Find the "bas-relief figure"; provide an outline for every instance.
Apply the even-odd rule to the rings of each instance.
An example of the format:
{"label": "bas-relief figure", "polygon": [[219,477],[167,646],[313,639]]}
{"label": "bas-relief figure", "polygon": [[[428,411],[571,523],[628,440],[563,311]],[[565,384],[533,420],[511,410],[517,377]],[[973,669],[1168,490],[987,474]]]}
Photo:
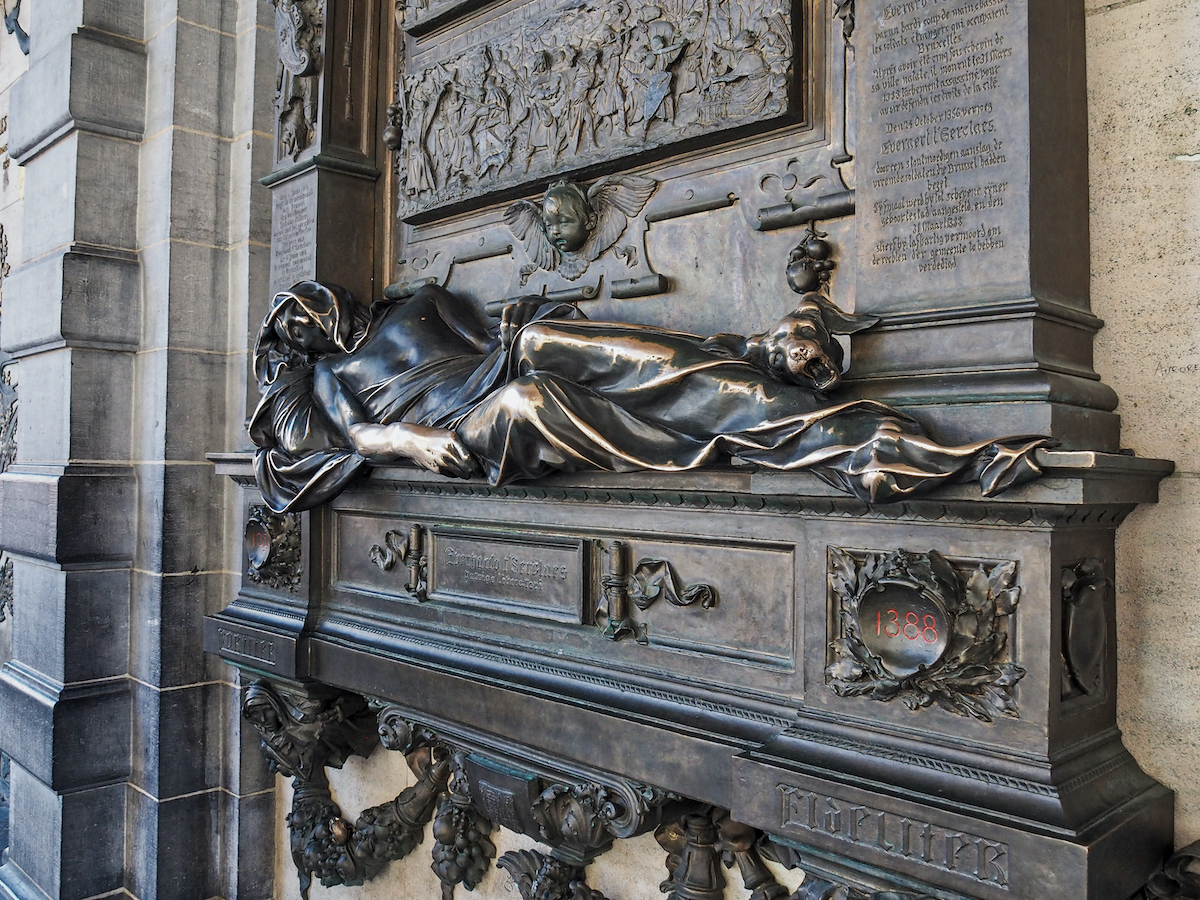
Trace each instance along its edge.
{"label": "bas-relief figure", "polygon": [[639,215],[658,183],[648,178],[627,175],[602,178],[586,190],[571,181],[558,181],[548,188],[540,205],[524,200],[511,204],[505,212],[505,219],[515,235],[523,244],[534,268],[557,272],[569,280],[576,280],[585,272],[589,265],[615,244],[625,230],[629,219]]}
{"label": "bas-relief figure", "polygon": [[281,161],[287,159],[294,161],[312,144],[316,129],[318,78],[321,66],[320,42],[324,23],[324,0],[274,0],[276,37],[279,60],[276,85],[275,109],[278,120],[276,158]]}
{"label": "bas-relief figure", "polygon": [[707,2],[696,6],[672,0],[632,7],[622,0],[608,7],[571,4],[553,10],[507,14],[488,25],[488,41],[429,62],[402,78],[394,106],[405,127],[392,140],[400,186],[399,212],[403,216],[435,208],[478,193],[549,175],[569,160],[571,168],[639,153],[642,149],[785,115],[794,66],[790,5],[773,0],[765,5]]}
{"label": "bas-relief figure", "polygon": [[506,306],[499,321],[488,321],[472,303],[436,286],[426,286],[408,299],[362,307],[340,288],[305,281],[276,296],[258,334],[254,369],[263,394],[248,429],[256,445],[255,472],[264,497],[276,512],[303,510],[328,501],[371,464],[407,461],[452,477],[485,477],[492,485],[575,470],[680,472],[736,459],[776,469],[805,469],[869,502],[893,500],[957,479],[975,479],[991,494],[1038,475],[1032,452],[1045,441],[1029,437],[947,448],[930,439],[917,421],[872,400],[839,402],[826,396],[842,381],[842,351],[833,334],[848,334],[874,325],[873,317],[849,315],[815,292],[802,296],[800,305],[764,334],[703,337],[637,324],[588,321],[569,305],[529,296]]}

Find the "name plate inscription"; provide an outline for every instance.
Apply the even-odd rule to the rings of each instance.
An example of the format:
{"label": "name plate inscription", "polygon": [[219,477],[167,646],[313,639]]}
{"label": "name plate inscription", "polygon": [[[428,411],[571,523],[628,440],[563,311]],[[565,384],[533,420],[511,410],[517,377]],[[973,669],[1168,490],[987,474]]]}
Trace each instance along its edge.
{"label": "name plate inscription", "polygon": [[581,539],[499,534],[485,532],[432,529],[429,559],[429,597],[439,599],[574,624],[584,622],[584,547]]}
{"label": "name plate inscription", "polygon": [[274,188],[272,194],[271,291],[284,290],[298,281],[314,277],[316,273],[316,244],[317,198],[315,178],[310,175],[295,178]]}
{"label": "name plate inscription", "polygon": [[887,811],[784,783],[776,785],[781,799],[780,826],[784,833],[814,833],[828,836],[839,841],[928,865],[982,883],[1005,889],[1009,888],[1009,848],[1005,843]]}
{"label": "name plate inscription", "polygon": [[209,617],[204,624],[204,647],[207,652],[219,654],[222,658],[234,663],[285,677],[296,677],[296,640],[294,635],[276,633],[254,627],[249,627],[216,617]]}

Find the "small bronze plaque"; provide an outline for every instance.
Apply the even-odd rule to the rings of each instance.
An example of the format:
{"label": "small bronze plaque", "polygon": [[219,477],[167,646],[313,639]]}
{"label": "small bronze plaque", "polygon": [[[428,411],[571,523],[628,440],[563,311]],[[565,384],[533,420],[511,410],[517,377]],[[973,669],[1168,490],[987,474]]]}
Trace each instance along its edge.
{"label": "small bronze plaque", "polygon": [[429,598],[575,624],[584,622],[584,556],[582,540],[535,535],[515,535],[486,532],[431,529]]}

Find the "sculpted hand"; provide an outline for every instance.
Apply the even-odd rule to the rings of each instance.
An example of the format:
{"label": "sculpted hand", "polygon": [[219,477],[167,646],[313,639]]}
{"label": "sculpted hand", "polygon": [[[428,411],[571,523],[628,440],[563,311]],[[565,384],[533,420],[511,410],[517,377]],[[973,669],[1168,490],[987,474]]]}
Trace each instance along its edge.
{"label": "sculpted hand", "polygon": [[391,461],[399,459],[408,459],[429,470],[448,476],[466,478],[483,474],[477,461],[453,431],[401,423],[378,425],[365,423],[351,426],[349,432],[356,451],[365,458],[375,461]]}
{"label": "sculpted hand", "polygon": [[502,347],[507,350],[511,347],[512,343],[520,329],[531,321],[546,301],[541,298],[521,298],[505,306],[501,312],[500,337]]}

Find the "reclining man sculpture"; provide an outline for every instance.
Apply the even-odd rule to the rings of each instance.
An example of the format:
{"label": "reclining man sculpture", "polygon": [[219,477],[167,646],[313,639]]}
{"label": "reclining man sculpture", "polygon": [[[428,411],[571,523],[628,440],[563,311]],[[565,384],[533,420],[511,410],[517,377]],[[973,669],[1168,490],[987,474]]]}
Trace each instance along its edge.
{"label": "reclining man sculpture", "polygon": [[987,495],[1038,476],[1032,452],[1046,440],[1028,437],[949,447],[929,439],[915,420],[870,399],[836,403],[824,396],[841,382],[842,349],[830,333],[848,334],[876,323],[874,317],[846,314],[819,294],[810,293],[768,332],[748,337],[725,334],[707,339],[654,327],[584,320],[573,307],[530,296],[507,306],[499,323],[489,323],[471,302],[435,286],[424,287],[407,300],[377,303],[368,311],[339,288],[303,281],[276,296],[257,337],[254,371],[263,394],[248,428],[257,450],[254,469],[265,500],[277,512],[304,510],[330,500],[371,463],[410,461],[447,476],[485,476],[492,485],[572,471],[685,471],[735,458],[775,469],[805,469],[868,502],[892,501],[952,480],[977,479]]}

